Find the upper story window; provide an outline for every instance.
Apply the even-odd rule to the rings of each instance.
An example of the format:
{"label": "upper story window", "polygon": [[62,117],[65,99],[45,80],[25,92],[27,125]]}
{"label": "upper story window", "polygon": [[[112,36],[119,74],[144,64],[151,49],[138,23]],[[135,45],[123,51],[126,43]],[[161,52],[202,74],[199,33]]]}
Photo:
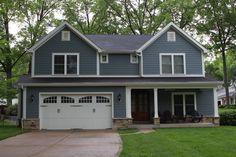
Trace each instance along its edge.
{"label": "upper story window", "polygon": [[176,41],[176,37],[175,32],[170,32],[172,31],[168,32],[167,33],[167,40],[168,42],[172,42]]}
{"label": "upper story window", "polygon": [[101,54],[100,57],[100,62],[103,63],[108,63],[109,62],[108,59],[108,54]]}
{"label": "upper story window", "polygon": [[62,32],[61,36],[61,40],[64,41],[70,41],[70,31],[62,31],[61,34]]}
{"label": "upper story window", "polygon": [[185,74],[185,55],[183,54],[160,54],[160,62],[161,66],[159,67],[161,67],[160,72],[161,70],[161,74],[167,74],[171,75],[180,74]]}
{"label": "upper story window", "polygon": [[138,61],[138,56],[135,54],[130,54],[130,63],[138,63],[139,59]]}
{"label": "upper story window", "polygon": [[71,54],[53,54],[53,63],[52,74],[58,74],[69,75],[73,74],[78,75],[79,61],[79,54],[75,54],[69,53]]}

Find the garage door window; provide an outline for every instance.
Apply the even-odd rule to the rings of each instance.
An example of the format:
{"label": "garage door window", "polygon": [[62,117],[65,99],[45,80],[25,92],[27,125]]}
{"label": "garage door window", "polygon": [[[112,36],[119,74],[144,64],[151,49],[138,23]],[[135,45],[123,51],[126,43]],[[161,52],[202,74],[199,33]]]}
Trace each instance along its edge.
{"label": "garage door window", "polygon": [[79,103],[92,103],[92,96],[85,96],[80,98],[79,99]]}
{"label": "garage door window", "polygon": [[96,96],[96,103],[109,103],[110,102],[109,98],[107,98],[103,96]]}
{"label": "garage door window", "polygon": [[61,96],[61,103],[75,103],[75,99],[67,96]]}
{"label": "garage door window", "polygon": [[43,103],[57,103],[57,96],[50,96],[52,97],[48,97],[43,99]]}

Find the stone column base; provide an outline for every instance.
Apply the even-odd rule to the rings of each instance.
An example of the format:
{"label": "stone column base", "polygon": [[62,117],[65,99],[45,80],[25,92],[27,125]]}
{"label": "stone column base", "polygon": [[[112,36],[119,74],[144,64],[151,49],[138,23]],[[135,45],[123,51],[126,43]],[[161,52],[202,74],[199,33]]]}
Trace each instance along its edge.
{"label": "stone column base", "polygon": [[158,117],[159,118],[154,117],[153,119],[153,123],[156,127],[160,127],[160,118]]}
{"label": "stone column base", "polygon": [[207,123],[212,123],[216,125],[217,126],[219,126],[220,122],[220,118],[218,117],[203,117],[202,121],[200,122]]}
{"label": "stone column base", "polygon": [[22,128],[26,129],[39,130],[39,119],[22,119]]}
{"label": "stone column base", "polygon": [[115,130],[119,129],[120,128],[130,128],[133,122],[133,119],[131,118],[113,118],[113,125],[112,129]]}

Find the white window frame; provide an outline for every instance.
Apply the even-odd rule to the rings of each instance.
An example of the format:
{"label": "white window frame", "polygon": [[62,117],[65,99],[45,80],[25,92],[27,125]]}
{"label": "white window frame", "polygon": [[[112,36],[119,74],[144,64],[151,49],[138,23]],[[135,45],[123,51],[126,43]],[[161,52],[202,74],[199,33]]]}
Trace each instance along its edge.
{"label": "white window frame", "polygon": [[[64,41],[70,41],[70,31],[62,31],[61,34],[61,40]],[[65,38],[65,33],[68,33],[68,38]]]}
{"label": "white window frame", "polygon": [[[100,63],[109,63],[109,61],[108,54],[101,54],[100,57]],[[106,61],[103,61],[102,58],[104,56],[106,56]]]}
{"label": "white window frame", "polygon": [[[61,75],[66,76],[66,75],[69,76],[79,75],[79,67],[80,69],[79,64],[80,62],[79,57],[79,53],[52,53],[52,75],[59,76]],[[75,74],[67,74],[67,55],[76,55],[77,57],[77,73]],[[55,56],[58,56],[56,55],[60,55],[64,56],[64,74],[55,74],[54,71],[54,60]]]}
{"label": "white window frame", "polygon": [[[160,75],[168,75],[166,76],[171,75],[171,76],[174,75],[176,76],[181,75],[179,76],[183,75],[186,75],[186,60],[185,53],[160,53],[159,57],[160,69]],[[166,74],[162,72],[162,56],[171,56],[171,61],[172,73],[170,74]],[[184,73],[176,73],[175,75],[174,70],[174,56],[183,56],[183,65],[184,67],[183,66]]]}
{"label": "white window frame", "polygon": [[[139,62],[139,60],[138,55],[134,54],[130,54],[130,63],[134,64],[138,64]],[[137,58],[137,59],[134,63],[133,58],[135,55]]]}
{"label": "white window frame", "polygon": [[[168,31],[167,34],[167,41],[170,42],[175,42],[176,40],[176,33],[173,31]],[[174,37],[172,40],[170,37],[172,34]]]}
{"label": "white window frame", "polygon": [[182,95],[183,97],[183,115],[186,116],[186,104],[185,99],[186,95],[194,95],[194,110],[197,111],[197,105],[196,92],[173,92],[172,95],[172,100],[171,98],[172,102],[172,115],[174,115],[174,110],[175,112],[174,107],[174,96],[177,95]]}

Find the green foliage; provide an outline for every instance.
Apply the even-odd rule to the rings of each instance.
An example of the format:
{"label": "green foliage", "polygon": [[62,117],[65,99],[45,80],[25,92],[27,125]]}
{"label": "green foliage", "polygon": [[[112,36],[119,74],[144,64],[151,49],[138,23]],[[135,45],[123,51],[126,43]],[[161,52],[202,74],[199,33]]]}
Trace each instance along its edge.
{"label": "green foliage", "polygon": [[235,105],[233,108],[235,109],[230,108],[232,109],[226,109],[222,110],[219,112],[220,118],[220,125],[229,125],[236,126],[236,112]]}
{"label": "green foliage", "polygon": [[18,105],[16,104],[14,105],[8,106],[6,109],[6,115],[9,116],[17,116],[18,110]]}
{"label": "green foliage", "polygon": [[25,132],[25,130],[22,130],[22,129],[15,126],[4,126],[6,125],[2,126],[0,124],[0,140],[1,140],[14,136],[21,134]]}
{"label": "green foliage", "polygon": [[[205,62],[205,68],[206,72],[214,76],[219,80],[223,80],[223,68],[222,57],[220,56],[213,61],[211,62]],[[236,54],[235,50],[232,50],[227,53],[226,54],[226,58],[228,69],[228,76],[229,80],[234,81],[236,80]]]}

